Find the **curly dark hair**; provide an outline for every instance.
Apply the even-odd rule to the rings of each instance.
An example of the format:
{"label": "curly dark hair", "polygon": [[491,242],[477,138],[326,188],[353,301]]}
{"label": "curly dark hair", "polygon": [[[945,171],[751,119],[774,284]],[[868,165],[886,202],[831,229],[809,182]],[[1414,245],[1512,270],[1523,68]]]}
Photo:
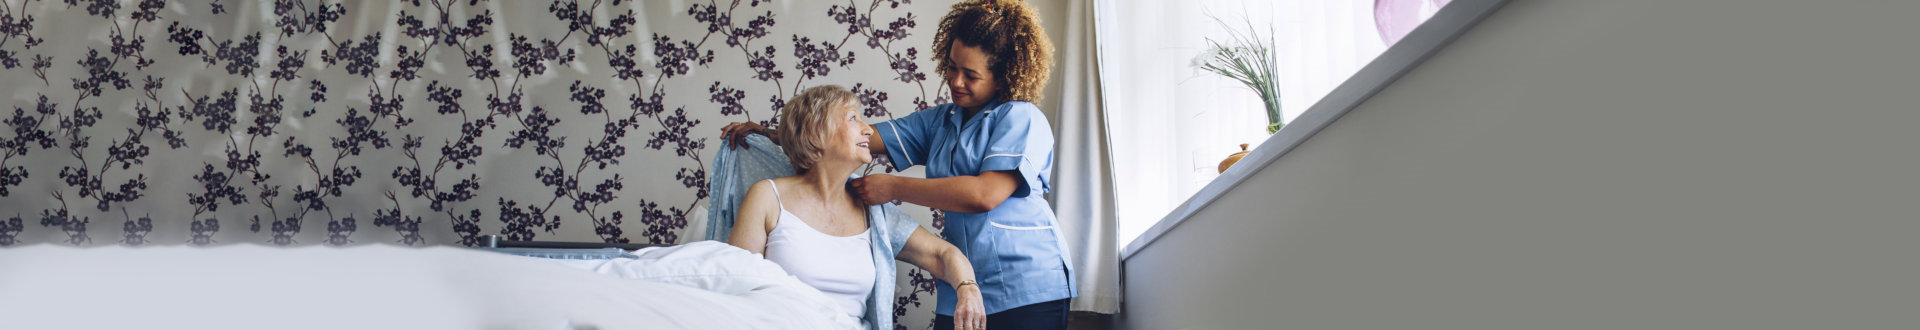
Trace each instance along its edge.
{"label": "curly dark hair", "polygon": [[996,82],[1005,90],[994,97],[996,101],[1022,101],[1038,103],[1047,80],[1052,62],[1052,43],[1044,32],[1037,12],[1031,5],[1019,0],[971,0],[955,4],[950,12],[941,19],[934,43],[934,54],[938,70],[944,79],[951,64],[947,56],[954,42],[981,48],[988,56],[989,68]]}

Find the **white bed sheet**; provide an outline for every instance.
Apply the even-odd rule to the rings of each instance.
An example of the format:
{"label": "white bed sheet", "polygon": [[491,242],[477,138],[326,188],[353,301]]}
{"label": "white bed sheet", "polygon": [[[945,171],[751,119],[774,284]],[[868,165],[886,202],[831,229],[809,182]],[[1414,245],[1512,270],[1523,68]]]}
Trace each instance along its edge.
{"label": "white bed sheet", "polygon": [[595,267],[453,247],[413,248],[387,246],[274,248],[261,246],[189,247],[110,247],[78,248],[46,245],[0,249],[0,329],[794,329],[857,329],[856,321],[832,309],[824,296],[772,267],[742,250],[729,257],[724,245],[692,244],[677,249],[641,250],[642,259],[604,265],[595,274]]}

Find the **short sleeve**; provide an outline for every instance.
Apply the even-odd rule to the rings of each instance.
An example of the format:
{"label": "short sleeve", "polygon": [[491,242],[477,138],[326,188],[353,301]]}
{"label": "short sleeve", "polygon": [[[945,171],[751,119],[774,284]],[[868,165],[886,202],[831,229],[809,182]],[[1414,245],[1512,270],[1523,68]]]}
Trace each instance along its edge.
{"label": "short sleeve", "polygon": [[889,235],[887,247],[896,255],[902,252],[914,231],[920,228],[920,222],[895,205],[883,203],[879,205],[883,215],[880,219],[883,223],[870,224],[876,226],[885,226]]}
{"label": "short sleeve", "polygon": [[1036,106],[1026,102],[1010,102],[1001,111],[1006,112],[992,124],[988,145],[980,167],[980,172],[1011,170],[1016,171],[1021,179],[1020,186],[1011,196],[1017,198],[1026,197],[1035,193],[1046,193],[1048,188],[1054,141],[1049,123]]}
{"label": "short sleeve", "polygon": [[906,116],[874,125],[876,132],[882,139],[895,170],[901,170],[916,165],[925,165],[928,160],[929,146],[934,130],[945,112],[935,108],[915,112]]}

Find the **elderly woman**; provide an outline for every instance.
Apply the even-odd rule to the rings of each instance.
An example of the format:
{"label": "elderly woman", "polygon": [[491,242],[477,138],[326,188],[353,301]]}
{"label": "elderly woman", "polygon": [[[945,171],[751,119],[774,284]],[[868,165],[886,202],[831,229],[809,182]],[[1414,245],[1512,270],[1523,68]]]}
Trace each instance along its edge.
{"label": "elderly woman", "polygon": [[[847,183],[855,170],[873,160],[868,145],[873,132],[857,109],[857,95],[838,85],[812,87],[787,102],[777,129],[780,144],[797,175],[756,182],[748,190],[739,207],[729,241],[733,245],[761,255],[840,303],[843,310],[869,327],[891,328],[891,306],[867,306],[873,302],[892,302],[892,297],[874,297],[876,286],[892,286],[893,282],[879,283],[876,267],[892,267],[892,262],[874,262],[875,251],[896,254],[894,259],[908,262],[953,285],[959,299],[954,317],[962,324],[984,324],[985,312],[971,262],[953,245],[923,229],[911,218],[896,216],[876,216],[848,190]],[[908,227],[912,230],[874,230]],[[901,241],[904,237],[904,245],[883,243]],[[880,237],[883,231],[894,237]]]}

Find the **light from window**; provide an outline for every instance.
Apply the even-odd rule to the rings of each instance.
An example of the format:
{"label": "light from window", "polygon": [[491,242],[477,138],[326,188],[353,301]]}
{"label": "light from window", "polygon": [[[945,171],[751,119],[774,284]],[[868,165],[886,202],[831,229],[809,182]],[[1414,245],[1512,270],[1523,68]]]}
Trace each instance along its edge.
{"label": "light from window", "polygon": [[1258,28],[1273,27],[1279,68],[1283,122],[1290,122],[1445,4],[1448,0],[1243,1],[1233,0],[1202,0],[1171,2],[1101,2],[1098,14],[1100,54],[1113,169],[1118,245],[1125,246],[1218,176],[1217,164],[1244,143],[1256,146],[1267,138],[1265,111],[1257,95],[1238,82],[1189,67],[1189,61],[1204,50],[1206,37],[1224,38],[1228,33],[1209,17],[1209,13],[1232,23],[1245,19]]}

